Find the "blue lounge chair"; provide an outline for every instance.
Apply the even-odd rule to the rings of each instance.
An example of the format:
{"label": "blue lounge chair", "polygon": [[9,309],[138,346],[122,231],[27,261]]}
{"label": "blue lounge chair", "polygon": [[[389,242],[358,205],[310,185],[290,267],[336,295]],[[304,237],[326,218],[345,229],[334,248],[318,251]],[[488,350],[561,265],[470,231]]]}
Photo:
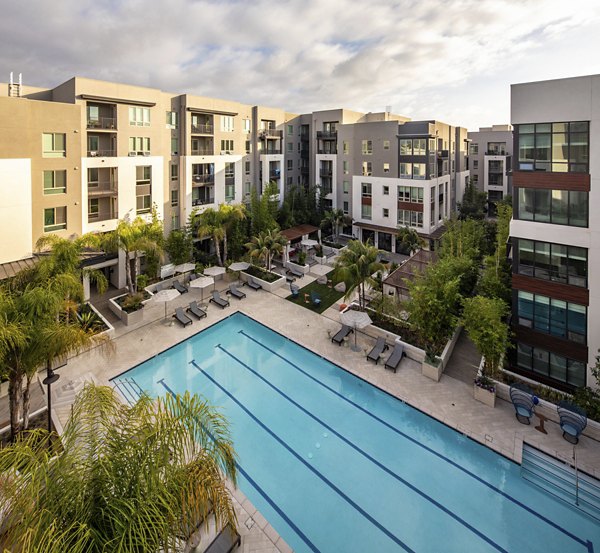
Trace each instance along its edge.
{"label": "blue lounge chair", "polygon": [[517,420],[521,423],[529,425],[530,421],[533,416],[535,402],[534,395],[531,389],[524,384],[520,383],[516,383],[510,386],[510,397],[514,407]]}
{"label": "blue lounge chair", "polygon": [[349,334],[353,332],[352,328],[346,325],[342,325],[341,329],[334,335],[331,339],[332,342],[341,345],[343,341]]}
{"label": "blue lounge chair", "polygon": [[218,291],[213,291],[212,293],[212,297],[209,302],[212,302],[219,306],[219,307],[224,308],[230,305],[229,301],[225,299],[221,298],[221,297]]}
{"label": "blue lounge chair", "polygon": [[311,300],[314,305],[320,305],[321,303],[321,299],[319,295],[314,291],[311,291],[310,294]]}
{"label": "blue lounge chair", "polygon": [[185,327],[186,326],[193,323],[192,319],[186,315],[181,307],[176,308],[175,313],[173,317]]}
{"label": "blue lounge chair", "polygon": [[379,337],[375,345],[372,349],[367,356],[367,360],[373,361],[377,364],[383,352],[387,350],[389,347],[385,342],[385,337]]}
{"label": "blue lounge chair", "polygon": [[397,368],[405,354],[403,350],[404,345],[400,344],[395,344],[394,349],[392,353],[389,357],[385,364],[385,368],[388,369],[388,368],[394,371],[394,374],[397,370]]}
{"label": "blue lounge chair", "polygon": [[573,444],[577,444],[579,440],[579,437],[587,425],[587,416],[585,411],[577,406],[566,401],[562,401],[558,404],[557,409],[560,421],[560,426],[563,431],[563,438]]}

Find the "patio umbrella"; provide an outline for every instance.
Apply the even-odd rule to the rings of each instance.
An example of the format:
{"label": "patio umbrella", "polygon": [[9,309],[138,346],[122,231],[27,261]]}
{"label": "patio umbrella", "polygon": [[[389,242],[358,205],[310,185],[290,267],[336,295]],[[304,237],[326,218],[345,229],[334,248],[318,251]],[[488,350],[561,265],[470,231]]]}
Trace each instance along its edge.
{"label": "patio umbrella", "polygon": [[[206,275],[214,277],[221,275],[227,271],[224,267],[216,266],[212,266],[207,268],[202,272]],[[214,286],[213,290],[214,290],[216,286],[216,282],[213,281]]]}
{"label": "patio umbrella", "polygon": [[233,262],[228,268],[232,271],[242,271],[250,267],[250,263],[246,262]]}
{"label": "patio umbrella", "polygon": [[191,271],[195,269],[195,263],[188,262],[175,266],[175,272],[179,273],[183,273]]}
{"label": "patio umbrella", "polygon": [[153,297],[153,301],[159,302],[163,302],[165,305],[165,316],[164,320],[166,321],[167,315],[167,303],[181,295],[177,290],[173,289],[166,289],[158,291]]}
{"label": "patio umbrella", "polygon": [[211,277],[203,276],[199,276],[199,277],[191,281],[189,285],[190,288],[198,288],[202,290],[201,302],[203,300],[203,289],[208,286],[214,283],[214,279]]}
{"label": "patio umbrella", "polygon": [[320,243],[316,240],[312,239],[305,239],[301,241],[301,245],[308,247],[313,247],[318,245]]}
{"label": "patio umbrella", "polygon": [[358,352],[360,349],[357,345],[357,341],[356,330],[361,329],[367,326],[372,323],[372,321],[369,316],[366,312],[350,309],[340,314],[340,319],[342,323],[353,328],[355,337],[355,343],[351,350]]}

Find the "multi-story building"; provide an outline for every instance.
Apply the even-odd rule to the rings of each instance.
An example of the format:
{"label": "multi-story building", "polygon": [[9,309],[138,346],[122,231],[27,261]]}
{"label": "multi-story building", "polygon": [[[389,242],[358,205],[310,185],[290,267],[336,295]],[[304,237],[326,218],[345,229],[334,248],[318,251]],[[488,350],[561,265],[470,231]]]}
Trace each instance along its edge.
{"label": "multi-story building", "polygon": [[494,125],[490,127],[482,127],[476,132],[469,132],[467,137],[470,141],[469,152],[470,174],[474,186],[488,195],[488,212],[494,215],[496,203],[512,193],[511,180],[511,168],[513,148],[513,130],[511,125]]}
{"label": "multi-story building", "polygon": [[514,146],[515,158],[513,163],[514,211],[510,228],[513,265],[513,322],[516,339],[513,367],[516,372],[564,390],[595,383],[590,371],[600,346],[600,220],[592,215],[600,205],[600,75],[512,85],[511,92],[511,120],[514,127]]}

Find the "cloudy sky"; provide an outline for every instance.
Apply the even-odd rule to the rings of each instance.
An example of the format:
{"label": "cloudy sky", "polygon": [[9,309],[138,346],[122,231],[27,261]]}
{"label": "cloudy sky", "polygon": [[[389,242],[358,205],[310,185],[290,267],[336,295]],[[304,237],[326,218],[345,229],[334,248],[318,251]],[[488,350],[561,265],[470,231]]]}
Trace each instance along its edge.
{"label": "cloudy sky", "polygon": [[21,0],[3,3],[0,21],[0,82],[6,82],[10,71],[23,73],[25,84],[51,87],[75,75],[156,87],[175,92],[186,92],[284,108],[295,113],[338,107],[367,111],[381,111],[391,104],[393,111],[416,119],[434,118],[471,128],[509,121],[510,83],[600,73],[600,0],[342,0],[59,0]]}

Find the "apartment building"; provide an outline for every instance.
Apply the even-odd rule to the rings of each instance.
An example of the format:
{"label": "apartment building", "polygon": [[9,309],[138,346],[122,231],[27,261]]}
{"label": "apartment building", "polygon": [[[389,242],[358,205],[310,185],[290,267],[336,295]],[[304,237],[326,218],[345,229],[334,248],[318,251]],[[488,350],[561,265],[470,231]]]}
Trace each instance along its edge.
{"label": "apartment building", "polygon": [[512,85],[511,90],[511,121],[514,127],[514,143],[515,159],[513,163],[514,211],[510,229],[513,265],[513,321],[516,343],[512,365],[515,372],[564,390],[595,383],[590,371],[600,346],[600,220],[592,215],[600,206],[600,75]]}
{"label": "apartment building", "polygon": [[491,215],[495,214],[495,204],[512,193],[511,171],[513,148],[513,129],[511,125],[494,125],[490,127],[481,127],[478,132],[468,132],[470,173],[473,184],[480,190],[486,193],[488,198],[488,213]]}

